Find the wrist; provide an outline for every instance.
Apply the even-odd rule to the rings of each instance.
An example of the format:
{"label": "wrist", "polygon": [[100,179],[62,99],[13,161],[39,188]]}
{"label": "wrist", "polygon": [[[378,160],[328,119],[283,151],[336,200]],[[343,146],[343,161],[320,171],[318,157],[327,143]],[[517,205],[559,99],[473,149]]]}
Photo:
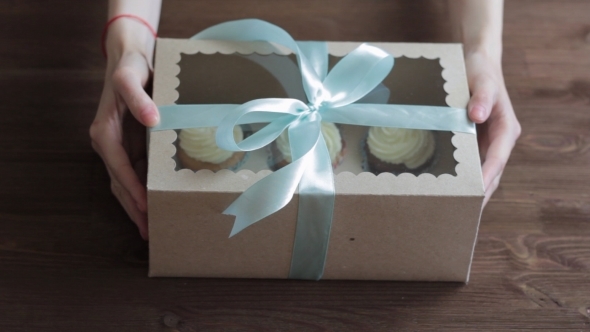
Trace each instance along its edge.
{"label": "wrist", "polygon": [[480,54],[491,60],[497,62],[501,62],[502,48],[503,12],[503,0],[487,0],[483,1],[467,0],[450,0],[448,3],[450,9],[451,21],[454,22],[454,38],[463,42],[465,55],[467,57],[473,54]]}
{"label": "wrist", "polygon": [[483,36],[478,37],[474,37],[466,39],[463,43],[464,47],[464,51],[465,57],[475,55],[479,55],[484,57],[493,62],[497,63],[501,63],[502,51],[502,43],[501,38],[495,38]]}
{"label": "wrist", "polygon": [[108,62],[117,62],[124,54],[131,53],[139,53],[144,57],[150,66],[152,62],[155,43],[155,37],[153,32],[145,25],[133,19],[121,18],[111,23],[106,33],[105,46],[105,50]]}
{"label": "wrist", "polygon": [[493,55],[485,48],[477,48],[475,47],[465,52],[465,63],[469,82],[470,81],[482,73],[487,73],[491,75],[490,77],[494,77],[497,82],[503,82],[503,73],[501,56]]}

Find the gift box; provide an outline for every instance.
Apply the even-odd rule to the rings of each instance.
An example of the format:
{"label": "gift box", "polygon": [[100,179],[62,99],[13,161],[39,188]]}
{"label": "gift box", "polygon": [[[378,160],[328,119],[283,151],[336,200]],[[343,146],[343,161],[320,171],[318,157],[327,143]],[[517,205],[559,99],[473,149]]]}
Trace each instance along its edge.
{"label": "gift box", "polygon": [[[333,171],[334,200],[331,206],[320,198],[315,210],[307,210],[301,185],[285,206],[238,232],[233,228],[236,216],[222,213],[247,190],[273,173],[272,149],[267,147],[250,151],[242,162],[230,169],[214,172],[207,170],[194,171],[184,168],[177,158],[179,128],[158,128],[149,132],[148,209],[150,236],[150,276],[257,278],[351,279],[438,281],[467,282],[477,233],[484,194],[477,139],[473,133],[453,131],[436,131],[436,164],[419,176],[406,173],[397,175],[387,172],[376,174],[368,172],[366,139],[368,127],[349,119],[337,125],[347,147],[342,162]],[[153,97],[158,106],[177,105],[236,105],[219,111],[236,112],[242,104],[267,98],[292,98],[309,104],[302,82],[301,64],[291,48],[264,41],[160,39],[156,46]],[[411,113],[414,108],[461,108],[465,118],[469,95],[461,44],[370,43],[393,57],[396,63],[380,84],[353,105],[361,118],[363,108],[374,104],[405,105],[404,112]],[[354,42],[328,42],[322,44],[328,52],[327,65],[329,71],[362,44]],[[172,116],[187,117],[177,121],[183,129],[215,115],[217,111],[208,112],[205,106],[204,112],[171,112]],[[316,217],[330,223],[325,229],[306,231],[302,225],[308,218],[313,226]],[[263,189],[248,198],[253,206],[264,206],[269,198]],[[246,135],[252,135],[265,126],[254,120],[243,126]],[[312,274],[301,271],[316,265]],[[325,112],[323,119],[333,119]]]}

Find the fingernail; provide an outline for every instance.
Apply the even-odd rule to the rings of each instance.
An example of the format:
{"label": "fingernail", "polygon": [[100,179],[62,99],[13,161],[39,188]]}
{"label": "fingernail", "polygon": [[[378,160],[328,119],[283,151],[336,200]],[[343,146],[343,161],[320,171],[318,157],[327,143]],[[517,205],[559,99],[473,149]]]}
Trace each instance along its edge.
{"label": "fingernail", "polygon": [[141,114],[141,116],[145,124],[149,126],[153,126],[157,124],[159,122],[159,118],[158,113],[151,110],[144,110]]}
{"label": "fingernail", "polygon": [[485,111],[484,108],[478,105],[479,106],[474,106],[471,110],[471,117],[476,120],[483,121],[485,115]]}

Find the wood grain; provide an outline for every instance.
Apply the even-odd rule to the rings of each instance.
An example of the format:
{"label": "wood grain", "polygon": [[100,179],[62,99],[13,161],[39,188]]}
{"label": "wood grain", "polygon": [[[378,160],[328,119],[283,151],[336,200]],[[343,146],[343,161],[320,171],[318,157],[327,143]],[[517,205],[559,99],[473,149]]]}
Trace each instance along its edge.
{"label": "wood grain", "polygon": [[[590,4],[585,0],[506,0],[503,62],[507,86],[524,132],[514,151],[500,187],[483,214],[469,284],[389,282],[250,280],[147,278],[147,248],[110,192],[108,175],[89,145],[88,126],[93,119],[102,87],[104,64],[98,42],[106,16],[106,1],[74,1],[8,0],[0,2],[0,101],[0,189],[0,331],[392,331],[452,331],[499,330],[574,331],[590,330]],[[443,42],[450,38],[446,7],[441,1],[265,0],[229,0],[221,2],[166,0],[163,6],[160,36],[184,38],[214,23],[244,17],[259,17],[281,25],[299,39]]]}

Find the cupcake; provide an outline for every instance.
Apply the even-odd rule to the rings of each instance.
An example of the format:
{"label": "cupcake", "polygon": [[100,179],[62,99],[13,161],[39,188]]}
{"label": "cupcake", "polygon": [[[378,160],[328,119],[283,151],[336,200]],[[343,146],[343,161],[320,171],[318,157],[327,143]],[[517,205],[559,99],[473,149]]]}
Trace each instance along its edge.
{"label": "cupcake", "polygon": [[[245,156],[245,152],[235,152],[220,149],[217,145],[215,139],[216,127],[204,127],[202,128],[196,128],[184,129],[180,130],[177,156],[183,168],[187,168],[196,171],[203,169],[208,169],[212,171],[218,171],[222,169],[233,169],[237,168]],[[233,131],[234,139],[238,142],[242,140],[244,135],[240,126],[236,126]]]}
{"label": "cupcake", "polygon": [[[321,122],[321,132],[326,143],[331,160],[333,168],[335,168],[339,165],[343,158],[345,149],[345,142],[342,138],[338,127],[333,123]],[[288,133],[289,132],[285,131],[271,144],[271,159],[269,163],[272,169],[276,170],[281,168],[292,162],[291,149],[290,149]]]}
{"label": "cupcake", "polygon": [[409,173],[416,175],[426,172],[436,163],[436,143],[434,131],[383,127],[371,127],[368,133],[365,146],[366,162],[366,166],[370,172],[377,174],[384,172],[388,172],[396,174]]}

